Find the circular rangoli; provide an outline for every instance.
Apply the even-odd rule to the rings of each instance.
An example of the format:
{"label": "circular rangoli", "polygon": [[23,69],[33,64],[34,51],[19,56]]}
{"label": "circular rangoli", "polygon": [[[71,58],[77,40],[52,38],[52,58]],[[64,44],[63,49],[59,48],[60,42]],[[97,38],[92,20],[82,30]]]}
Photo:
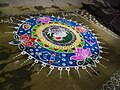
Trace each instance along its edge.
{"label": "circular rangoli", "polygon": [[86,28],[80,24],[70,20],[63,18],[51,16],[41,16],[39,17],[33,17],[24,21],[22,24],[20,24],[15,36],[14,37],[15,40],[9,42],[9,44],[18,45],[19,49],[23,52],[20,54],[25,54],[29,55],[28,60],[31,59],[35,59],[34,63],[33,64],[40,62],[41,62],[42,68],[39,70],[41,71],[43,67],[46,67],[46,65],[50,65],[50,73],[49,71],[48,76],[54,68],[57,67],[60,72],[60,76],[61,76],[61,72],[63,69],[64,67],[68,72],[69,75],[70,68],[74,68],[78,73],[79,76],[79,67],[83,68],[81,69],[86,69],[86,67],[90,67],[91,68],[96,66],[96,63],[100,63],[99,62],[98,58],[100,53],[99,45],[93,33],[87,28]]}

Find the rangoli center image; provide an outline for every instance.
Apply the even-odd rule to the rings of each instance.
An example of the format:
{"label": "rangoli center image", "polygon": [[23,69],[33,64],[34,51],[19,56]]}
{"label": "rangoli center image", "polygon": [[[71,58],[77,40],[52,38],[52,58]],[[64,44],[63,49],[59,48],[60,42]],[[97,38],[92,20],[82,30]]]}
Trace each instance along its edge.
{"label": "rangoli center image", "polygon": [[28,59],[35,59],[35,63],[41,62],[43,67],[39,70],[41,71],[44,66],[45,68],[47,64],[48,65],[50,66],[50,71],[48,74],[48,76],[55,67],[60,71],[60,78],[61,76],[61,72],[63,69],[64,68],[68,71],[68,75],[70,75],[69,70],[70,72],[70,68],[74,68],[77,72],[80,77],[80,74],[78,70],[79,68],[86,69],[86,67],[89,67],[93,69],[92,67],[96,67],[96,63],[99,63],[99,60],[97,60],[100,54],[99,46],[98,42],[95,37],[93,33],[88,29],[83,26],[79,23],[74,22],[74,21],[63,18],[52,16],[41,16],[37,17],[33,17],[26,20],[20,25],[16,33],[15,32],[14,40],[10,42],[9,43],[9,44],[18,45],[19,49],[21,50],[23,55],[25,54],[29,55]]}

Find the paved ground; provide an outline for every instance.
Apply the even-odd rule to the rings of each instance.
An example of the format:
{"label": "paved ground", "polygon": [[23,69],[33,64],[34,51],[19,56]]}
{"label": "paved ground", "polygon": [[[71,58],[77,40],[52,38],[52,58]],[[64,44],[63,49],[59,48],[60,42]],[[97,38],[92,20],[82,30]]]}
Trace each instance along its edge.
{"label": "paved ground", "polygon": [[[31,66],[32,62],[33,61],[30,61],[22,66],[20,65],[23,61],[27,59],[27,56],[21,56],[13,60],[12,58],[20,53],[20,50],[15,46],[8,45],[8,41],[12,40],[13,38],[13,34],[6,34],[3,32],[7,32],[12,31],[15,29],[11,29],[7,26],[11,24],[0,24],[1,29],[0,30],[0,89],[3,90],[100,90],[102,84],[120,67],[120,51],[120,40],[115,38],[106,32],[102,29],[98,27],[94,24],[87,21],[79,16],[75,17],[74,16],[70,16],[65,18],[73,18],[73,20],[77,20],[79,22],[83,22],[85,26],[86,25],[87,25],[91,28],[95,29],[94,32],[100,39],[99,38],[100,41],[106,43],[104,44],[99,44],[101,45],[109,48],[109,50],[104,49],[104,51],[106,51],[110,53],[111,54],[102,54],[102,56],[109,59],[111,61],[109,62],[102,59],[101,58],[101,63],[105,65],[107,67],[106,69],[102,67],[98,64],[96,69],[95,70],[100,72],[100,74],[96,75],[94,73],[91,69],[88,69],[92,75],[92,77],[86,72],[84,70],[80,69],[81,77],[79,78],[75,70],[71,70],[70,74],[71,74],[70,81],[67,76],[67,72],[64,70],[63,69],[62,79],[59,79],[59,74],[57,69],[55,69],[49,77],[46,76],[49,71],[49,68],[47,67],[39,74],[37,74],[37,72],[40,68],[41,67],[40,64],[34,65],[36,66],[29,71],[27,69]],[[61,15],[60,13],[57,15]]]}
{"label": "paved ground", "polygon": [[[0,74],[0,90],[100,90],[100,89],[105,82],[109,79],[111,75],[119,69],[120,65],[120,40],[112,36],[115,33],[103,31],[103,28],[100,28],[93,23],[90,23],[78,15],[80,15],[79,12],[77,17],[73,16],[65,17],[67,18],[71,18],[80,22],[84,23],[84,25],[88,25],[89,27],[94,29],[94,33],[98,36],[99,41],[106,43],[104,44],[99,44],[105,47],[107,47],[110,49],[105,49],[103,50],[109,52],[109,54],[102,54],[103,57],[107,58],[111,61],[109,62],[102,59],[100,60],[102,64],[103,64],[107,67],[106,69],[102,67],[98,64],[96,69],[95,70],[100,72],[100,74],[96,75],[94,73],[91,69],[88,69],[92,75],[92,77],[86,72],[84,70],[80,69],[81,77],[79,78],[75,70],[71,70],[70,74],[71,74],[70,81],[67,76],[67,72],[63,69],[63,74],[61,81],[59,78],[59,74],[57,69],[55,69],[49,77],[45,76],[49,73],[49,68],[47,67],[39,74],[37,74],[37,73],[41,66],[38,64],[29,71],[27,70],[31,65],[33,61],[30,61],[22,66],[20,65],[23,61],[27,59],[27,56],[21,56],[15,59],[11,59],[16,55],[17,55],[21,52],[20,51],[17,46],[12,46],[7,43],[13,39],[13,34],[6,34],[3,32],[7,32],[14,31],[14,29],[10,29],[8,26],[12,24],[8,24],[0,23]],[[78,0],[72,1],[74,0],[54,0],[54,3],[53,0],[39,0],[40,3],[35,3],[39,1],[37,0],[34,2],[31,0],[29,0],[29,4],[28,5],[28,1],[22,0],[21,1],[17,0],[6,0],[0,0],[0,3],[9,3],[9,7],[1,7],[0,10],[4,17],[0,17],[0,20],[5,18],[4,14],[8,15],[13,14],[21,14],[25,13],[35,14],[39,12],[43,12],[48,14],[48,12],[51,12],[55,15],[53,12],[71,10],[78,10],[79,7],[81,7],[80,1]],[[91,0],[81,0],[85,2],[88,1],[91,3]],[[35,9],[34,5],[42,6],[43,7],[36,7]],[[56,15],[61,16],[61,12]],[[54,8],[50,6],[55,5]],[[14,17],[16,18],[20,17],[18,16]],[[18,6],[19,7],[14,7],[14,6]],[[23,1],[23,3],[20,2]],[[9,18],[11,17],[6,17]]]}

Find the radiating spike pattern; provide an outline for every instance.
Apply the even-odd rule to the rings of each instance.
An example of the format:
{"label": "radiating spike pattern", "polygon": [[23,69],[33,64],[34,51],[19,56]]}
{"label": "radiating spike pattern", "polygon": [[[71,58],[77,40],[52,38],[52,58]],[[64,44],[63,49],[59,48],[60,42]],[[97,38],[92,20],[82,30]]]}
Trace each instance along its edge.
{"label": "radiating spike pattern", "polygon": [[19,21],[20,23],[22,20],[16,18],[15,20]]}
{"label": "radiating spike pattern", "polygon": [[92,75],[86,68],[85,70],[91,77]]}
{"label": "radiating spike pattern", "polygon": [[50,70],[47,76],[49,76],[54,69],[54,66],[51,65],[50,68]]}
{"label": "radiating spike pattern", "polygon": [[61,77],[63,68],[62,67],[58,67],[58,69],[60,73],[60,79],[63,78]]}
{"label": "radiating spike pattern", "polygon": [[107,68],[106,66],[105,66],[101,63],[99,63],[102,67]]}
{"label": "radiating spike pattern", "polygon": [[31,66],[28,70],[32,70],[31,69],[35,64],[39,62],[38,60],[34,60],[34,64],[33,62]]}
{"label": "radiating spike pattern", "polygon": [[19,54],[12,58],[14,59],[22,55],[22,53]]}
{"label": "radiating spike pattern", "polygon": [[20,64],[22,65],[26,63],[26,62],[30,60],[29,58],[27,59],[22,63]]}
{"label": "radiating spike pattern", "polygon": [[46,63],[42,63],[41,66],[42,66],[38,72],[37,74],[39,74],[42,70],[45,66],[46,68]]}
{"label": "radiating spike pattern", "polygon": [[94,69],[91,67],[90,68],[98,75],[98,72]]}
{"label": "radiating spike pattern", "polygon": [[25,63],[33,58],[34,57],[29,56],[22,64],[21,62],[21,65],[25,64]]}
{"label": "radiating spike pattern", "polygon": [[68,74],[68,78],[70,79],[70,68],[68,67],[64,68],[66,69]]}
{"label": "radiating spike pattern", "polygon": [[77,72],[79,77],[80,77],[79,67],[77,66],[75,67],[74,67]]}
{"label": "radiating spike pattern", "polygon": [[11,31],[13,32],[4,32],[7,33],[11,33],[16,34],[16,31]]}
{"label": "radiating spike pattern", "polygon": [[110,60],[105,58],[101,56],[98,57],[101,59],[103,59],[107,61],[111,61]]}

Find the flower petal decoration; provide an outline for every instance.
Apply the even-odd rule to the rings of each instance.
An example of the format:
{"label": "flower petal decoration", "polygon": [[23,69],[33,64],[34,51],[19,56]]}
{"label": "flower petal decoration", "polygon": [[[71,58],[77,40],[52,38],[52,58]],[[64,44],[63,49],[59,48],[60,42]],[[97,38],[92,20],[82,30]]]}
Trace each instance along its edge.
{"label": "flower petal decoration", "polygon": [[77,49],[73,52],[77,55],[71,56],[71,59],[81,61],[85,60],[85,59],[90,57],[92,55],[90,51],[90,48],[85,49],[85,50],[82,48],[75,48]]}
{"label": "flower petal decoration", "polygon": [[32,36],[28,36],[28,34],[25,34],[20,36],[20,40],[23,45],[27,47],[33,47],[34,41],[37,39],[35,38],[30,37]]}
{"label": "flower petal decoration", "polygon": [[86,33],[87,32],[86,29],[80,26],[77,26],[76,29],[78,32]]}
{"label": "flower petal decoration", "polygon": [[49,23],[50,20],[52,20],[48,17],[39,17],[38,19],[37,17],[37,22],[41,22],[40,21],[43,23]]}

